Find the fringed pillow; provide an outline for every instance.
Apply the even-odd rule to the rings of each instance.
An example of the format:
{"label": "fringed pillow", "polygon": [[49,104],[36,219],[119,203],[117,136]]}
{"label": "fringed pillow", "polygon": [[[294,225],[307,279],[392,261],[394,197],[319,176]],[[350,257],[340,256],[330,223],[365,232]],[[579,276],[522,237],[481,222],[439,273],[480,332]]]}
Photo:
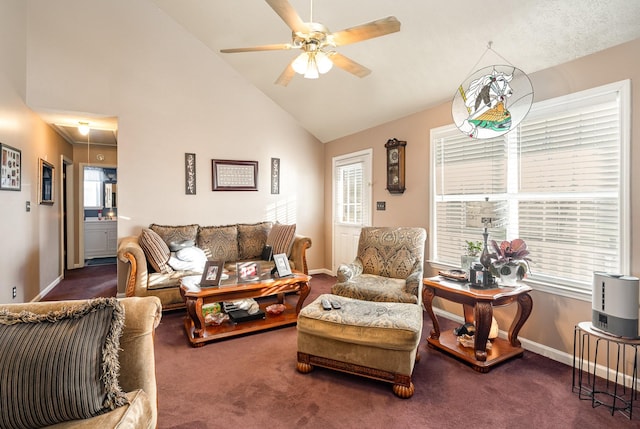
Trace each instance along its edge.
{"label": "fringed pillow", "polygon": [[99,298],[68,309],[41,314],[25,311],[18,313],[0,310],[0,427],[4,429],[17,429],[43,427],[67,421],[90,418],[112,410],[128,403],[118,381],[120,367],[118,358],[120,339],[124,323],[124,310],[116,298]]}

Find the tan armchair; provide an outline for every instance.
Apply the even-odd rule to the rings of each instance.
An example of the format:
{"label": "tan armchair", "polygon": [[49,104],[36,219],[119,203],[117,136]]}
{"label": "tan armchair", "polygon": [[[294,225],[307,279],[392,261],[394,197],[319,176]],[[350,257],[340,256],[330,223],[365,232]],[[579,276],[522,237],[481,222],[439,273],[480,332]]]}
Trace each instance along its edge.
{"label": "tan armchair", "polygon": [[426,232],[423,228],[409,227],[364,227],[361,232],[359,240],[357,257],[352,263],[340,265],[337,274],[337,282],[331,289],[332,294],[367,301],[411,303],[421,304],[424,257],[424,250],[426,239]]}
{"label": "tan armchair", "polygon": [[[118,357],[120,367],[119,384],[129,400],[128,404],[92,418],[62,422],[50,427],[57,429],[112,428],[129,428],[154,429],[157,425],[157,389],[154,350],[154,333],[162,317],[160,300],[156,297],[134,297],[120,299],[125,312],[124,327],[120,341],[120,349]],[[84,304],[86,300],[68,301],[36,302],[14,304],[0,304],[0,309],[15,313],[23,311],[39,314],[47,313]],[[28,408],[31,404],[19,404]]]}

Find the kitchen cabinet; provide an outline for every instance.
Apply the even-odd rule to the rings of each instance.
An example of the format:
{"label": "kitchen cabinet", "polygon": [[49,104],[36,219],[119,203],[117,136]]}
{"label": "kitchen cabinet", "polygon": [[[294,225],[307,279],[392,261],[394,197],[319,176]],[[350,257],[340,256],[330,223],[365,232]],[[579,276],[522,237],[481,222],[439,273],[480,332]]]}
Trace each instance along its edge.
{"label": "kitchen cabinet", "polygon": [[109,220],[103,220],[99,221],[96,220],[92,221],[85,221],[84,225],[85,259],[89,259],[99,257],[114,257],[117,253],[117,221]]}

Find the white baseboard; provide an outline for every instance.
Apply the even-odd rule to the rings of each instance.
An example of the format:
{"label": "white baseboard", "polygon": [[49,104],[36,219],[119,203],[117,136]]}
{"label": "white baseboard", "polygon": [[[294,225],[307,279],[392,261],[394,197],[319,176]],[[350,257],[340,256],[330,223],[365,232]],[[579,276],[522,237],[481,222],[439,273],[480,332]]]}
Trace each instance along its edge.
{"label": "white baseboard", "polygon": [[318,274],[319,274],[336,275],[331,271],[327,269],[323,268],[321,269],[319,269],[309,270],[309,275]]}
{"label": "white baseboard", "polygon": [[41,301],[43,297],[47,295],[51,290],[61,282],[62,278],[62,276],[60,276],[57,278],[35,297],[30,301],[32,302],[36,302]]}

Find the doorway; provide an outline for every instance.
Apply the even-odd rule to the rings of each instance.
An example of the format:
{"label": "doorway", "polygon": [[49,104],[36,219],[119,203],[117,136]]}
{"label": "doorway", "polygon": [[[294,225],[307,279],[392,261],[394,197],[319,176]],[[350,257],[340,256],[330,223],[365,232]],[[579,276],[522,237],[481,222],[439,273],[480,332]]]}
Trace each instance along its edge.
{"label": "doorway", "polygon": [[333,158],[332,166],[333,174],[333,215],[332,226],[333,230],[332,263],[332,270],[335,274],[339,265],[343,263],[351,263],[356,256],[360,232],[362,227],[371,225],[372,212],[371,208],[372,194],[372,148]]}

